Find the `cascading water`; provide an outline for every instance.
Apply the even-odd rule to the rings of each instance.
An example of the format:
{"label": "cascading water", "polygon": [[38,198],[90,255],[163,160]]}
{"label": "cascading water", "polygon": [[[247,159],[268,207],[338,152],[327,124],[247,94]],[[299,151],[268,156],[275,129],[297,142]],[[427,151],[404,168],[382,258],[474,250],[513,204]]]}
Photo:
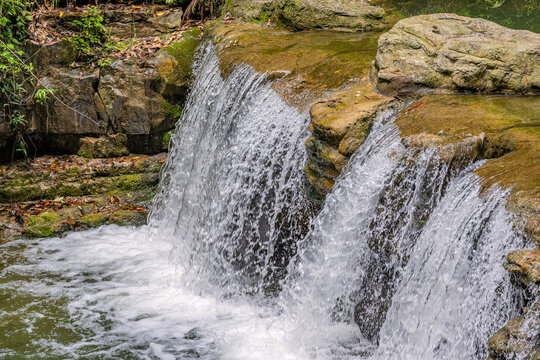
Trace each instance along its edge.
{"label": "cascading water", "polygon": [[150,219],[150,227],[159,238],[166,234],[175,245],[175,263],[185,268],[184,279],[188,282],[197,281],[197,289],[201,291],[201,281],[205,279],[214,284],[214,290],[249,292],[259,292],[263,287],[263,283],[273,277],[281,277],[280,272],[286,266],[294,244],[306,231],[306,225],[309,220],[310,205],[302,195],[303,180],[301,168],[305,160],[303,146],[309,117],[286,105],[269,85],[268,80],[247,66],[237,66],[224,82],[221,77],[218,58],[209,44],[203,51],[202,60],[197,65],[199,74],[185,111],[177,126],[176,135],[172,139],[172,150],[165,167],[160,192],[156,197]]}
{"label": "cascading water", "polygon": [[501,265],[505,253],[523,245],[512,229],[510,216],[504,208],[506,192],[497,188],[480,193],[480,179],[472,172],[478,164],[452,164],[439,158],[435,149],[416,150],[403,144],[391,112],[379,115],[367,140],[353,157],[320,211],[307,228],[314,211],[303,195],[302,167],[305,160],[303,145],[308,117],[285,104],[272,89],[268,79],[247,66],[239,66],[223,81],[213,47],[206,46],[197,65],[194,88],[178,127],[147,228],[122,228],[111,226],[29,244],[19,241],[0,247],[0,258],[12,257],[8,265],[1,265],[0,295],[9,305],[0,310],[0,325],[12,331],[0,339],[0,359],[34,358],[43,359],[250,359],[485,359],[487,338],[514,313],[516,296]]}

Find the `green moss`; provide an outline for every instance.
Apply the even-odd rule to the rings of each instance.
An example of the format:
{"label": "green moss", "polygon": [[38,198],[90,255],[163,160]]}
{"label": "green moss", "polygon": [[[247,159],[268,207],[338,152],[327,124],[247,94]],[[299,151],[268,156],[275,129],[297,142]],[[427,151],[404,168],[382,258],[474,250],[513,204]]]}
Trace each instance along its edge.
{"label": "green moss", "polygon": [[41,214],[28,217],[25,229],[23,232],[23,236],[30,238],[38,238],[51,237],[60,234],[62,230],[62,218],[59,214],[50,212],[46,212]]}
{"label": "green moss", "polygon": [[265,11],[262,11],[259,16],[258,21],[264,23],[268,22],[269,18],[270,18],[269,14]]}
{"label": "green moss", "polygon": [[184,108],[182,104],[171,104],[163,99],[160,104],[163,110],[164,115],[169,119],[178,120],[181,116]]}
{"label": "green moss", "polygon": [[8,184],[0,187],[0,203],[4,203],[17,202],[28,200],[35,200],[39,199],[43,196],[43,192],[39,186],[35,185],[13,186],[12,184]]}
{"label": "green moss", "polygon": [[182,85],[191,78],[192,72],[192,63],[193,57],[197,48],[201,42],[200,38],[203,31],[197,27],[195,27],[184,33],[180,39],[161,51],[163,51],[174,57],[177,63],[173,70],[167,78],[166,80],[171,83],[178,85]]}
{"label": "green moss", "polygon": [[93,213],[95,214],[91,214],[83,216],[79,221],[79,226],[82,228],[89,228],[101,226],[107,224],[109,219],[109,214],[107,213]]}
{"label": "green moss", "polygon": [[109,223],[118,225],[123,226],[136,226],[145,225],[147,216],[146,213],[142,213],[126,210],[119,210],[112,213],[109,218]]}
{"label": "green moss", "polygon": [[169,145],[171,139],[173,134],[175,133],[175,130],[170,130],[172,131],[165,132],[162,136],[162,148],[164,149],[168,149]]}

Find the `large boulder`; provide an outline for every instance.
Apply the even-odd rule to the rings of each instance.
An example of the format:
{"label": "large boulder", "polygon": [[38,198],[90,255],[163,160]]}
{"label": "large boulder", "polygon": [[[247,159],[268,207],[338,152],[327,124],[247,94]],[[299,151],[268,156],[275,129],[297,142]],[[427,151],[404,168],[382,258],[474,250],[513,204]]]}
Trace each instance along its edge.
{"label": "large boulder", "polygon": [[224,7],[223,13],[250,21],[254,20],[264,22],[273,19],[289,28],[296,30],[325,29],[353,31],[365,31],[388,28],[389,24],[387,14],[382,7],[376,6],[365,0],[244,0],[229,0]]}
{"label": "large boulder", "polygon": [[280,0],[276,12],[276,16],[283,24],[296,30],[319,29],[319,28],[354,31],[366,31],[387,28],[389,23],[385,19],[385,10],[381,7],[372,5],[365,0]]}
{"label": "large boulder", "polygon": [[225,2],[222,11],[224,15],[228,15],[236,18],[240,18],[248,21],[259,20],[263,21],[268,20],[275,10],[276,0],[230,0]]}
{"label": "large boulder", "polygon": [[407,95],[434,89],[443,92],[465,91],[470,92],[494,92],[523,94],[540,92],[540,35],[529,31],[509,29],[489,21],[464,17],[453,14],[433,14],[412,17],[400,21],[388,32],[380,37],[378,52],[372,68],[372,74],[380,90],[389,94]]}

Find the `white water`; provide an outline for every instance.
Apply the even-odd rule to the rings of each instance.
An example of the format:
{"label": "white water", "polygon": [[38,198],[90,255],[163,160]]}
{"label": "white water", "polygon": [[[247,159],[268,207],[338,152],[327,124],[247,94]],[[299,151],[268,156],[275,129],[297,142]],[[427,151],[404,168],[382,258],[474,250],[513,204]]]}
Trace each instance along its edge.
{"label": "white water", "polygon": [[[412,152],[402,145],[390,113],[380,116],[365,144],[354,157],[300,244],[298,255],[290,265],[278,299],[261,295],[288,259],[275,252],[279,245],[304,236],[309,215],[303,196],[301,169],[304,163],[303,146],[307,117],[284,104],[265,81],[248,67],[239,67],[225,82],[221,80],[215,55],[209,47],[198,66],[198,76],[184,116],[180,120],[160,191],[154,205],[149,227],[123,228],[112,226],[28,244],[24,240],[0,248],[0,257],[24,247],[21,260],[1,271],[0,296],[14,303],[0,311],[0,325],[7,330],[15,320],[23,324],[16,335],[28,341],[27,347],[0,350],[0,358],[87,359],[340,359],[484,359],[487,337],[506,321],[514,309],[512,290],[501,264],[506,253],[520,245],[504,207],[505,192],[495,189],[479,197],[479,180],[471,171],[474,167],[452,171],[432,151]],[[354,323],[355,309],[360,328]]]}

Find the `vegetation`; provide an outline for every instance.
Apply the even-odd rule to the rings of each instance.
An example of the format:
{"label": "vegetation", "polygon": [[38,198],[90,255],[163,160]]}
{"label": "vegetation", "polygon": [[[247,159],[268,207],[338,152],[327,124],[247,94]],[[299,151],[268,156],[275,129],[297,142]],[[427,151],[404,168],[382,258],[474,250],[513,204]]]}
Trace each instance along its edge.
{"label": "vegetation", "polygon": [[407,16],[411,16],[422,14],[448,12],[470,17],[478,17],[493,21],[507,27],[519,29],[528,29],[536,32],[540,32],[540,0],[449,0],[444,2],[437,0],[392,0],[392,2],[400,12]]}
{"label": "vegetation", "polygon": [[31,63],[26,63],[24,59],[24,53],[18,48],[27,36],[27,22],[33,18],[30,9],[31,3],[24,0],[0,0],[0,101],[2,105],[0,115],[8,119],[12,131],[15,137],[16,150],[27,155],[27,145],[24,135],[24,128],[26,123],[24,107],[34,100],[39,104],[45,104],[49,95],[54,94],[52,89],[38,89],[35,85],[32,71],[34,70]]}
{"label": "vegetation", "polygon": [[66,39],[70,44],[73,49],[78,55],[78,59],[87,62],[97,62],[98,66],[107,65],[110,61],[107,56],[112,52],[119,50],[122,46],[122,43],[114,44],[109,33],[103,25],[103,17],[100,11],[97,7],[89,7],[85,17],[79,20],[74,20],[74,24],[79,27],[79,32],[74,35],[67,38]]}

